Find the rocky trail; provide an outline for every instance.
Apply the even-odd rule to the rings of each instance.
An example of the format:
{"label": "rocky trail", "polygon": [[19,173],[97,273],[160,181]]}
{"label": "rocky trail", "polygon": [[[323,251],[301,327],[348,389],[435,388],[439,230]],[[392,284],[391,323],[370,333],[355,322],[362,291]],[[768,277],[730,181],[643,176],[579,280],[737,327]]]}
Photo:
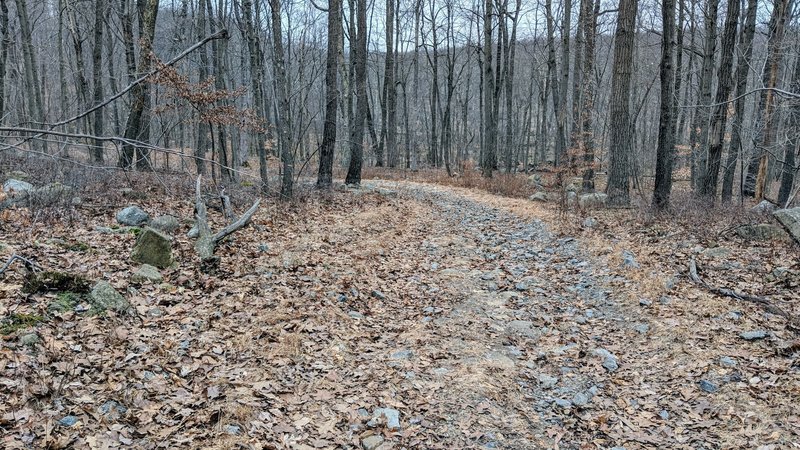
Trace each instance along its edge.
{"label": "rocky trail", "polygon": [[[70,310],[36,326],[34,344],[6,340],[0,353],[0,393],[4,447],[171,448],[496,448],[500,449],[799,448],[800,419],[792,404],[800,395],[800,374],[795,353],[775,352],[794,337],[779,320],[751,305],[712,301],[671,267],[658,267],[622,243],[588,242],[586,236],[563,236],[552,231],[552,214],[533,204],[460,189],[410,183],[370,181],[360,190],[340,193],[287,214],[275,206],[257,214],[254,226],[220,247],[223,263],[217,276],[200,275],[192,266],[189,240],[176,238],[177,252],[185,261],[163,272],[165,283],[128,284],[134,266],[119,257],[133,238],[97,233],[105,218],[94,218],[74,237],[93,241],[94,263],[79,262],[71,251],[45,243],[46,226],[33,232],[28,245],[6,230],[0,238],[18,249],[49,253],[48,263],[109,281],[127,296],[137,314],[96,316]],[[4,311],[42,311],[52,296],[22,298],[5,289]],[[190,217],[189,205],[176,210]]]}

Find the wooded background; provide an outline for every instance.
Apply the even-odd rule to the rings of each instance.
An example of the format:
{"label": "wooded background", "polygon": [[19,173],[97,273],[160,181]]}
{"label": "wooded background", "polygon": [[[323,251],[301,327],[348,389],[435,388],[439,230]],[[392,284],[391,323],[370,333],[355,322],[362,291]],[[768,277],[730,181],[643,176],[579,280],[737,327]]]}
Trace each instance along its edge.
{"label": "wooded background", "polygon": [[213,176],[217,182],[241,180],[257,162],[263,191],[270,189],[270,177],[280,173],[281,195],[290,198],[296,177],[316,170],[320,187],[330,186],[334,167],[347,168],[347,182],[359,183],[363,165],[410,169],[442,168],[455,175],[477,164],[486,178],[498,171],[554,170],[565,176],[583,176],[583,191],[594,191],[596,173],[606,173],[610,205],[629,205],[633,190],[651,192],[654,206],[668,207],[673,181],[687,181],[691,192],[714,203],[751,195],[787,205],[794,198],[800,135],[800,22],[793,0],[643,0],[554,2],[422,0],[281,1],[277,0],[0,0],[0,110],[3,154],[131,170],[189,171]]}

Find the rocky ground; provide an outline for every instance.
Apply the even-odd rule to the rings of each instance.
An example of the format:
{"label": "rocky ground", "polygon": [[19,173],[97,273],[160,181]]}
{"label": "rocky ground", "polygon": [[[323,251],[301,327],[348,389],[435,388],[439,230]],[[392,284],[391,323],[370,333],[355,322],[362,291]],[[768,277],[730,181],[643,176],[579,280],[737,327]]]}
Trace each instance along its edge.
{"label": "rocky ground", "polygon": [[[505,449],[664,448],[800,448],[800,419],[794,404],[800,396],[799,346],[790,323],[755,304],[716,297],[685,278],[685,255],[695,255],[701,268],[716,267],[720,257],[704,248],[674,250],[613,236],[609,218],[600,216],[567,233],[558,226],[558,212],[530,201],[508,199],[463,189],[418,184],[373,181],[357,191],[348,190],[287,206],[265,205],[251,226],[217,249],[222,261],[218,275],[198,272],[184,220],[175,232],[174,265],[146,276],[128,257],[136,236],[111,229],[114,211],[79,220],[70,233],[42,223],[29,223],[25,231],[3,224],[0,238],[14,253],[35,256],[43,266],[108,281],[131,304],[132,312],[92,314],[85,301],[66,311],[47,309],[60,293],[21,294],[22,268],[2,280],[0,314],[42,318],[7,334],[0,350],[0,424],[5,448],[102,448],[131,446],[137,448],[501,448]],[[797,275],[798,260],[781,252],[764,256],[784,277]],[[145,211],[172,211],[181,218],[192,217],[190,204],[142,203]],[[792,312],[797,295],[775,283],[773,297]],[[724,262],[740,264],[728,252]]]}

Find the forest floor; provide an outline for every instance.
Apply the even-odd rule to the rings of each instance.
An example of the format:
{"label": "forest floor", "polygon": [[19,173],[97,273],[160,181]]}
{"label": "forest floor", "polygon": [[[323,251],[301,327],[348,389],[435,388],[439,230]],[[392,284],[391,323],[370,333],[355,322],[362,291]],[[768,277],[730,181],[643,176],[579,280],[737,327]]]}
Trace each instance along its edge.
{"label": "forest floor", "polygon": [[[800,314],[798,244],[744,242],[717,222],[700,231],[665,221],[641,221],[625,210],[562,214],[550,205],[492,195],[476,190],[408,182],[368,181],[360,190],[340,189],[330,194],[313,194],[293,204],[265,204],[252,223],[218,248],[222,266],[216,275],[201,274],[187,232],[192,214],[192,203],[152,198],[136,202],[151,214],[167,211],[185,220],[173,243],[177,264],[163,272],[165,283],[136,285],[129,279],[137,266],[128,259],[135,236],[99,232],[114,223],[115,210],[130,201],[104,193],[99,203],[117,205],[82,211],[60,226],[22,210],[5,215],[0,231],[4,259],[13,253],[32,258],[44,267],[110,281],[132,304],[136,313],[93,315],[83,310],[47,311],[57,293],[22,294],[23,267],[12,266],[0,282],[0,317],[40,317],[32,327],[10,330],[0,342],[0,423],[3,448],[366,448],[635,449],[800,448],[800,346],[794,325],[753,303],[714,295],[685,276],[692,257],[707,283],[765,297],[796,317]],[[19,342],[34,331],[38,339]]]}

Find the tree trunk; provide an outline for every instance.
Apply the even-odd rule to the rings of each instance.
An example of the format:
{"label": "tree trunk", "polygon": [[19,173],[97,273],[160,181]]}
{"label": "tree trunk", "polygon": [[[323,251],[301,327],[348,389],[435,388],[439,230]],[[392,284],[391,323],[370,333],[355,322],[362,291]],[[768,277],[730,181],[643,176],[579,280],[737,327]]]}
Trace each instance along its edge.
{"label": "tree trunk", "polygon": [[358,28],[356,36],[351,35],[351,54],[355,67],[356,111],[350,131],[350,160],[345,184],[359,185],[361,181],[361,174],[363,157],[364,124],[368,109],[366,90],[367,27],[366,10],[366,0],[356,0],[357,6],[357,22]]}
{"label": "tree trunk", "polygon": [[[38,59],[36,54],[36,50],[33,44],[32,29],[29,19],[26,0],[16,0],[17,12],[21,35],[25,77],[27,88],[25,97],[28,99],[29,115],[29,120],[42,123],[46,121],[43,107],[41,85],[39,80]],[[42,152],[46,146],[42,143],[36,145]]]}
{"label": "tree trunk", "polygon": [[486,0],[484,4],[484,32],[483,55],[483,93],[484,139],[482,153],[482,175],[488,178],[492,177],[496,140],[494,124],[494,103],[493,99],[495,90],[492,60],[492,22],[493,0]]}
{"label": "tree trunk", "polygon": [[716,200],[716,189],[719,177],[723,144],[727,125],[728,105],[727,101],[731,91],[732,77],[733,53],[736,40],[736,35],[740,9],[740,0],[727,0],[727,12],[722,39],[721,56],[714,110],[711,119],[707,163],[700,187],[700,194],[712,203]]}
{"label": "tree trunk", "polygon": [[323,133],[323,139],[320,149],[320,157],[317,183],[317,187],[328,190],[332,184],[332,172],[337,129],[338,89],[337,71],[338,49],[342,27],[341,12],[341,0],[329,0],[328,11],[328,29],[325,84],[326,100],[325,119]]}
{"label": "tree trunk", "polygon": [[767,49],[767,58],[763,69],[762,78],[763,86],[768,89],[761,93],[757,110],[759,115],[763,117],[763,124],[758,129],[753,156],[748,167],[743,190],[744,195],[755,197],[757,202],[764,198],[766,187],[766,176],[769,152],[776,139],[778,121],[775,116],[775,111],[777,99],[773,89],[777,87],[779,70],[784,50],[782,46],[786,20],[791,10],[790,6],[791,0],[775,0],[769,26],[769,35]]}
{"label": "tree trunk", "polygon": [[740,152],[742,137],[742,128],[748,80],[748,74],[751,62],[753,50],[753,39],[755,31],[758,0],[748,0],[744,27],[740,35],[738,50],[736,76],[736,85],[733,123],[723,179],[722,194],[723,203],[731,202],[737,158]]}
{"label": "tree trunk", "polygon": [[292,144],[292,132],[291,111],[289,103],[289,80],[286,75],[286,61],[283,49],[283,26],[281,22],[281,0],[269,0],[269,4],[272,11],[272,67],[275,74],[275,80],[277,96],[277,114],[275,118],[275,126],[278,130],[278,137],[283,163],[283,172],[281,182],[281,198],[285,200],[292,198],[294,179],[294,151]]}
{"label": "tree trunk", "polygon": [[572,8],[572,0],[566,0],[563,2],[564,8],[564,15],[561,30],[562,49],[561,66],[561,80],[559,88],[560,107],[557,112],[557,134],[556,139],[562,143],[559,144],[559,155],[557,158],[561,164],[574,168],[574,159],[567,154],[569,150],[566,142],[567,132],[567,120],[568,110],[567,101],[570,73],[570,40]]}
{"label": "tree trunk", "polygon": [[630,90],[633,60],[633,53],[637,8],[637,0],[621,0],[619,10],[614,42],[613,73],[612,78],[610,114],[611,132],[609,147],[610,157],[610,164],[607,190],[609,206],[626,206],[630,204],[630,182],[632,143],[632,129],[630,109]]}
{"label": "tree trunk", "polygon": [[595,46],[597,30],[597,17],[600,13],[600,1],[582,0],[581,7],[586,3],[586,10],[581,14],[584,16],[582,25],[585,45],[583,67],[584,81],[583,79],[584,91],[582,98],[581,115],[582,123],[576,125],[580,133],[581,146],[583,147],[583,192],[594,192],[594,135],[592,115],[594,111],[594,103],[595,83],[594,70]]}
{"label": "tree trunk", "polygon": [[5,106],[6,80],[8,50],[13,41],[9,35],[9,14],[7,0],[0,0],[0,33],[2,33],[2,38],[0,41],[0,123],[4,123],[6,116]]}
{"label": "tree trunk", "polygon": [[[103,101],[102,68],[103,30],[104,26],[103,22],[106,14],[105,0],[95,0],[94,42],[92,51],[93,69],[93,102],[95,106]],[[94,145],[92,151],[92,159],[95,164],[103,164],[104,160],[103,142],[99,137],[104,134],[104,120],[102,108],[98,108],[94,113],[93,118],[93,134],[98,137],[94,141]]]}
{"label": "tree trunk", "polygon": [[701,174],[705,173],[707,157],[706,148],[709,132],[709,121],[711,112],[712,84],[714,71],[717,29],[716,25],[719,0],[707,0],[705,16],[705,38],[700,83],[700,93],[699,102],[701,106],[695,111],[695,118],[692,129],[693,134],[691,156],[692,160],[691,173],[692,187],[696,192],[700,191]]}
{"label": "tree trunk", "polygon": [[[792,190],[798,170],[796,166],[795,154],[800,150],[800,99],[795,98],[790,101],[789,112],[786,127],[786,132],[788,139],[785,145],[784,160],[781,166],[781,182],[778,197],[778,203],[780,207],[785,207],[790,198]],[[792,81],[789,88],[790,92],[800,92],[800,58],[796,58],[792,77]]]}
{"label": "tree trunk", "polygon": [[675,134],[674,129],[674,101],[675,73],[673,67],[673,62],[675,23],[675,0],[663,0],[662,11],[662,54],[660,66],[661,95],[658,140],[656,155],[656,161],[655,184],[652,203],[657,210],[665,210],[669,205],[669,201],[672,185],[672,176]]}
{"label": "tree trunk", "polygon": [[[243,0],[242,7],[249,57],[251,89],[253,93],[254,110],[258,118],[266,123],[268,115],[265,106],[266,102],[263,89],[264,81],[263,51],[261,45],[258,31],[254,22],[253,5],[252,0]],[[255,148],[259,161],[259,170],[261,181],[261,190],[265,195],[268,191],[268,168],[266,142],[266,130],[256,130],[255,135]]]}

